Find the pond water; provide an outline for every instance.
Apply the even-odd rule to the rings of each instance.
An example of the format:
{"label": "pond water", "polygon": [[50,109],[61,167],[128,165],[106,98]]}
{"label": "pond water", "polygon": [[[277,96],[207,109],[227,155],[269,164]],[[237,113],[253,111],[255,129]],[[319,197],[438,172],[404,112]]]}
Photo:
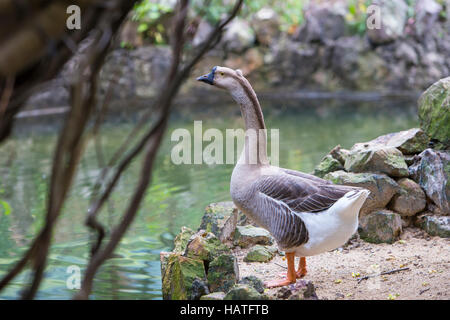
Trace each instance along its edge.
{"label": "pond water", "polygon": [[[211,104],[200,106],[177,106],[171,119],[169,129],[157,158],[152,183],[139,210],[137,218],[117,249],[114,256],[103,265],[95,277],[92,299],[161,299],[160,251],[171,250],[173,238],[183,225],[195,228],[199,225],[204,209],[210,202],[229,201],[229,179],[234,165],[176,165],[172,163],[170,155],[175,142],[170,141],[170,134],[177,128],[185,128],[193,132],[194,120],[203,120],[203,130],[216,127],[224,133],[226,129],[242,128],[243,124],[238,107],[231,102],[223,104]],[[310,173],[319,160],[337,144],[349,149],[355,142],[366,141],[386,133],[407,129],[418,125],[415,100],[386,100],[366,101],[338,100],[268,100],[262,101],[267,127],[280,129],[280,166]],[[63,118],[46,122],[45,126],[19,121],[12,137],[0,147],[0,252],[0,276],[4,274],[21,255],[34,235],[39,231],[44,217],[47,186],[57,131]],[[89,140],[77,175],[54,235],[45,278],[38,294],[37,299],[69,299],[76,291],[67,288],[68,266],[78,266],[83,272],[87,262],[91,236],[83,224],[93,185],[100,171],[93,142]],[[123,176],[117,186],[111,202],[101,213],[100,219],[109,229],[114,225],[125,208],[139,175],[140,162],[137,158]],[[139,118],[139,112],[128,115],[124,112],[121,116],[110,120],[103,126],[101,136],[104,155],[111,155]],[[0,295],[0,299],[16,299],[23,284],[29,280],[29,273],[23,272]]]}

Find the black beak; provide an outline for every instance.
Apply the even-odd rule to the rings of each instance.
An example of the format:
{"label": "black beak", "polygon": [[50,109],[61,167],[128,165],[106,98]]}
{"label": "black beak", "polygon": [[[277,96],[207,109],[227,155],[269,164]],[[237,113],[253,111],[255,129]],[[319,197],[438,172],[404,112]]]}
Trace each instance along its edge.
{"label": "black beak", "polygon": [[208,84],[213,85],[214,78],[215,72],[217,67],[214,67],[211,72],[205,75],[201,76],[196,79],[198,81],[204,82]]}

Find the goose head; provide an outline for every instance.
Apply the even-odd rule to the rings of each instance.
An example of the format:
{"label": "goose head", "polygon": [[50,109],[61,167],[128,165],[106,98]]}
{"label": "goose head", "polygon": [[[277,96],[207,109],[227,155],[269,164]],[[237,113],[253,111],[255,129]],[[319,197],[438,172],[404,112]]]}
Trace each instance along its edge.
{"label": "goose head", "polygon": [[204,75],[197,78],[197,80],[208,84],[213,85],[219,88],[229,90],[227,91],[232,91],[240,85],[238,79],[243,77],[241,70],[235,70],[225,67],[216,66],[212,68],[210,73]]}

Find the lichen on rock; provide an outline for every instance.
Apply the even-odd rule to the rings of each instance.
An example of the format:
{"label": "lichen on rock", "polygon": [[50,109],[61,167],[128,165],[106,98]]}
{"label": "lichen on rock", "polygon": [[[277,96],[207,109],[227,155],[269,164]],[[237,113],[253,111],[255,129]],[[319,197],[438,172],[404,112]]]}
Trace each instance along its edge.
{"label": "lichen on rock", "polygon": [[171,253],[167,260],[167,264],[162,280],[162,289],[163,299],[168,300],[176,300],[197,299],[201,298],[195,294],[200,291],[196,291],[195,280],[202,281],[206,281],[206,274],[205,274],[203,261],[182,256],[178,253]]}
{"label": "lichen on rock", "polygon": [[396,241],[400,235],[402,231],[402,221],[400,215],[394,212],[388,210],[382,209],[384,210],[377,210],[371,213],[360,218],[358,231],[361,238],[367,242],[376,243],[392,243]]}
{"label": "lichen on rock", "polygon": [[408,166],[404,160],[403,155],[399,150],[394,147],[371,143],[358,143],[353,146],[345,162],[345,170],[348,171],[357,173],[366,172],[371,172],[384,173],[390,176],[399,177],[404,177],[408,176]]}
{"label": "lichen on rock", "polygon": [[269,245],[273,243],[272,237],[268,231],[262,228],[257,227],[250,225],[246,225],[244,226],[237,226],[236,229],[234,239],[234,243],[242,248],[245,248],[256,244]]}
{"label": "lichen on rock", "polygon": [[201,229],[205,230],[214,234],[218,237],[220,241],[224,242],[230,240],[232,240],[237,223],[238,215],[238,210],[233,202],[220,202],[218,203],[213,203],[207,206],[200,225],[199,230]]}
{"label": "lichen on rock", "polygon": [[261,294],[257,291],[251,286],[246,284],[235,284],[231,289],[226,295],[224,299],[225,300],[268,300],[267,296],[263,294]]}
{"label": "lichen on rock", "polygon": [[208,273],[207,277],[209,285],[210,291],[219,291],[228,292],[231,287],[239,280],[239,269],[238,265],[237,260],[232,254],[223,254],[218,256],[209,264],[208,269]]}
{"label": "lichen on rock", "polygon": [[329,180],[336,184],[340,184],[365,188],[369,190],[370,194],[363,205],[360,211],[361,216],[373,211],[373,210],[383,208],[387,205],[399,188],[397,183],[391,178],[384,174],[368,173],[352,173],[341,170],[327,174],[323,179]]}
{"label": "lichen on rock", "polygon": [[429,87],[421,96],[418,101],[419,109],[419,117],[421,128],[433,139],[440,141],[446,148],[450,147],[450,77],[448,77],[438,81]]}
{"label": "lichen on rock", "polygon": [[328,154],[321,161],[315,168],[313,174],[318,177],[323,178],[327,173],[339,170],[341,170],[344,168],[340,161],[332,157],[332,155]]}
{"label": "lichen on rock", "polygon": [[445,238],[450,238],[450,216],[436,216],[429,213],[424,214],[419,216],[415,224],[423,229],[429,234],[433,236],[437,236]]}
{"label": "lichen on rock", "polygon": [[258,245],[256,245],[251,248],[247,254],[244,259],[245,262],[267,262],[271,260],[274,256],[274,254],[264,246]]}

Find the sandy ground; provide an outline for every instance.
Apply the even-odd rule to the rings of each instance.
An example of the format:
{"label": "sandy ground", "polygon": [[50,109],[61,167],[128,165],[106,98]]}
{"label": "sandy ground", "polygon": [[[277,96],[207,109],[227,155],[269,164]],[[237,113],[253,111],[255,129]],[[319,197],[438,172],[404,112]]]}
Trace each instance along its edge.
{"label": "sandy ground", "polygon": [[[343,248],[306,258],[308,273],[304,279],[312,281],[315,286],[319,299],[345,300],[378,299],[382,300],[391,299],[399,300],[404,299],[450,299],[450,239],[429,236],[421,230],[416,228],[406,228],[403,233],[400,240],[392,244],[373,244],[358,240],[352,240]],[[242,261],[248,250],[243,249],[234,251],[239,261],[240,277],[254,275],[265,281],[271,279],[279,277],[285,270],[286,262],[282,256],[278,255],[268,263],[247,263]],[[386,275],[380,275],[358,282],[358,278],[400,268],[409,268],[409,269]],[[276,293],[277,289],[270,289],[267,293],[271,295]],[[296,257],[296,267],[299,261]]]}

